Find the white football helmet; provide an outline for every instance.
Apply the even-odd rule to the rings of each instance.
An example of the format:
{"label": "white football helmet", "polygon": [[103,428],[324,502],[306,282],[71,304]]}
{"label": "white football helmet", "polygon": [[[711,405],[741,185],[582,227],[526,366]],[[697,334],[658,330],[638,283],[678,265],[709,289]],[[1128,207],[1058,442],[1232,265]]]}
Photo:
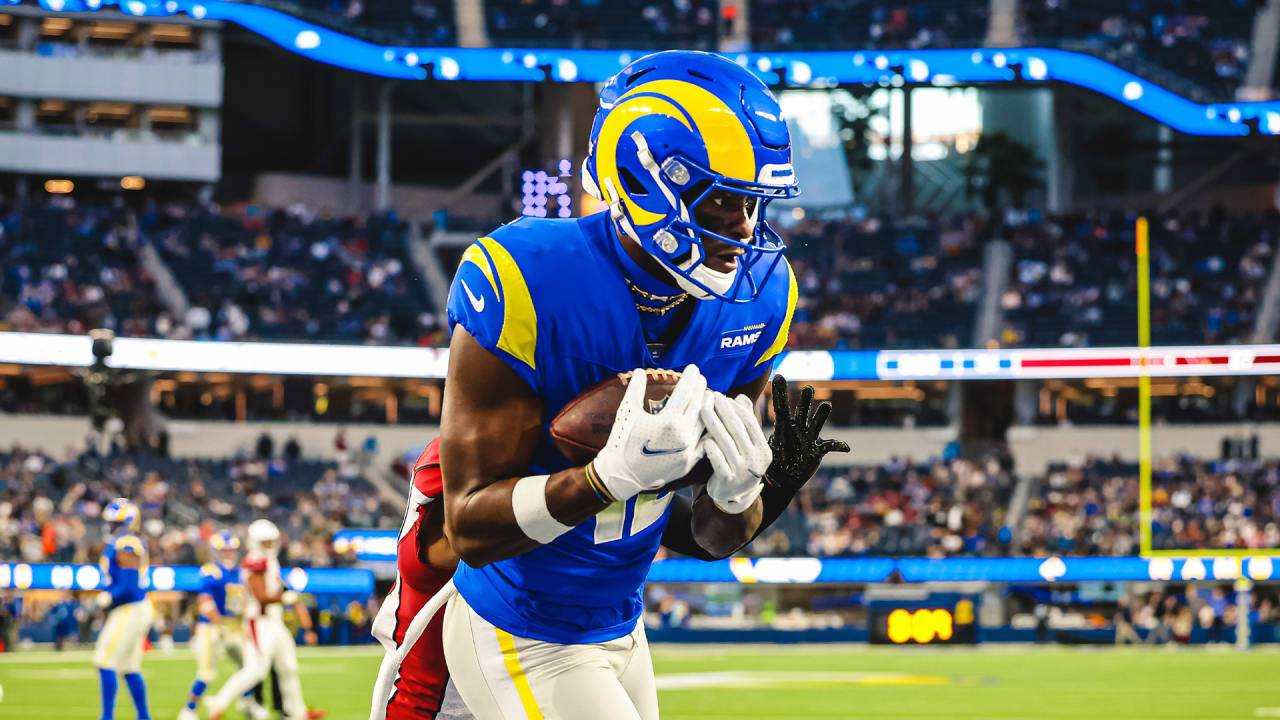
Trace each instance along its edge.
{"label": "white football helmet", "polygon": [[249,525],[247,535],[249,552],[267,554],[274,556],[279,553],[280,532],[277,526],[267,519],[257,519]]}

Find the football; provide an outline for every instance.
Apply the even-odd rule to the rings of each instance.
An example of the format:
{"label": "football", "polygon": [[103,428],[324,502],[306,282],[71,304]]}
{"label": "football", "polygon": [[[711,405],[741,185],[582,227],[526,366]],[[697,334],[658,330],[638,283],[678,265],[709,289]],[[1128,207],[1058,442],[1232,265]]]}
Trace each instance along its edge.
{"label": "football", "polygon": [[[590,462],[606,443],[610,434],[619,405],[625,393],[632,372],[623,372],[597,383],[570,401],[551,422],[550,434],[558,450],[574,464],[585,464]],[[680,378],[681,373],[673,370],[649,369],[645,397],[646,406],[651,413],[661,409]],[[667,492],[698,483],[704,483],[710,478],[712,471],[709,461],[704,458],[684,477],[653,492]]]}

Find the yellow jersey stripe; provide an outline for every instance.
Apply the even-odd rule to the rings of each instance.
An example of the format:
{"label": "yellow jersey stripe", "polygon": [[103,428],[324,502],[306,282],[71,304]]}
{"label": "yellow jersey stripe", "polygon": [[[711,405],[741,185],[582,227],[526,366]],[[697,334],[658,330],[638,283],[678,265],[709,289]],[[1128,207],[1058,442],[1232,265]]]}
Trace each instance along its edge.
{"label": "yellow jersey stripe", "polygon": [[785,348],[788,340],[790,326],[797,301],[798,291],[796,280],[788,261],[784,258],[788,275],[789,284],[787,309],[784,320],[775,339],[756,364],[758,366],[773,359]]}
{"label": "yellow jersey stripe", "polygon": [[460,261],[460,265],[467,262],[471,262],[479,268],[489,281],[499,301],[501,301],[501,296],[488,258],[478,244],[471,244],[464,252]]}
{"label": "yellow jersey stripe", "polygon": [[496,271],[505,299],[503,303],[504,318],[497,345],[501,349],[526,364],[532,369],[536,369],[535,353],[537,341],[537,316],[527,284],[515,260],[505,248],[491,238],[481,238],[477,241],[487,253]]}
{"label": "yellow jersey stripe", "polygon": [[514,638],[510,633],[495,627],[504,665],[515,686],[525,713],[529,720],[545,720],[535,700],[527,677],[519,661],[517,650],[514,643]]}

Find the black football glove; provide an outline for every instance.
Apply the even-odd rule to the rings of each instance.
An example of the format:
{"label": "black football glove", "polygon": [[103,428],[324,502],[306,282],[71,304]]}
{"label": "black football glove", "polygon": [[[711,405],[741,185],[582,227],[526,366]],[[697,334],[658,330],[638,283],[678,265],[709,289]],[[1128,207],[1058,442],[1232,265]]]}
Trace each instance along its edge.
{"label": "black football glove", "polygon": [[808,384],[802,388],[799,406],[794,414],[789,409],[787,380],[779,374],[772,379],[775,428],[769,442],[774,457],[766,473],[766,481],[794,492],[814,476],[826,454],[830,452],[850,453],[850,446],[843,441],[819,439],[819,435],[832,410],[830,402],[821,401],[810,415],[815,388]]}

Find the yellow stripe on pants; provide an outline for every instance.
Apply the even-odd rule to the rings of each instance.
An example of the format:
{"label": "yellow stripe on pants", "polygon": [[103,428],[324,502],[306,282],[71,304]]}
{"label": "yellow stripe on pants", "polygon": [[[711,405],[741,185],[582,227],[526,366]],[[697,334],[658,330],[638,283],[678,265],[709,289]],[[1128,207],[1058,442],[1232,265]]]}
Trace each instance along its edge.
{"label": "yellow stripe on pants", "polygon": [[546,720],[537,705],[526,675],[519,661],[518,654],[514,641],[514,636],[504,630],[495,627],[505,667],[515,686],[526,715],[531,720]]}
{"label": "yellow stripe on pants", "polygon": [[110,662],[114,656],[115,651],[126,628],[130,623],[132,612],[139,603],[131,603],[117,608],[115,617],[120,619],[112,629],[112,635],[103,646],[103,651],[96,664],[104,665]]}

